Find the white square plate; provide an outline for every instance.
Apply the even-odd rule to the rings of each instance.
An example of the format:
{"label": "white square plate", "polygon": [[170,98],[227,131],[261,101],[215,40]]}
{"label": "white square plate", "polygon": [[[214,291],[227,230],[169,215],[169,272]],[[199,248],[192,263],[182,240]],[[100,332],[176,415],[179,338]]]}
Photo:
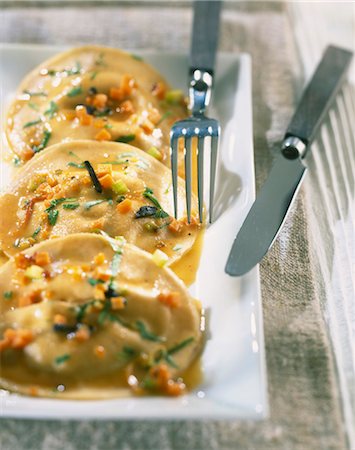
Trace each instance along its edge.
{"label": "white square plate", "polygon": [[[210,308],[210,336],[202,357],[204,381],[195,391],[179,398],[150,397],[146,398],[125,398],[95,401],[72,401],[19,396],[0,390],[0,411],[2,417],[34,418],[86,419],[259,419],[267,415],[266,382],[261,304],[258,267],[242,278],[232,278],[224,273],[224,267],[234,238],[254,199],[254,178],[251,91],[251,63],[248,55],[221,54],[218,58],[215,85],[209,115],[220,120],[222,131],[215,209],[218,218],[206,231],[201,261],[195,284],[191,288],[192,294],[201,300],[205,308]],[[6,106],[24,75],[41,62],[62,49],[52,47],[13,45],[1,45],[0,50],[0,87],[3,124]],[[155,53],[143,51],[136,52],[155,67],[165,76],[172,86],[186,90],[188,61],[185,55]],[[6,184],[8,172],[4,163],[1,168],[1,188]]]}

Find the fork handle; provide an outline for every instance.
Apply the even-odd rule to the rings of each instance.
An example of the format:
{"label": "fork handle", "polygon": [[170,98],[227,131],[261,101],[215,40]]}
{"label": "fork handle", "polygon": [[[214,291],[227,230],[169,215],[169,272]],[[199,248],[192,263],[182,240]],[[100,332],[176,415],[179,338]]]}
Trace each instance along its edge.
{"label": "fork handle", "polygon": [[190,56],[190,75],[197,69],[208,73],[213,76],[218,40],[221,6],[222,2],[213,0],[208,1],[204,0],[194,0],[194,14],[192,34],[192,40]]}

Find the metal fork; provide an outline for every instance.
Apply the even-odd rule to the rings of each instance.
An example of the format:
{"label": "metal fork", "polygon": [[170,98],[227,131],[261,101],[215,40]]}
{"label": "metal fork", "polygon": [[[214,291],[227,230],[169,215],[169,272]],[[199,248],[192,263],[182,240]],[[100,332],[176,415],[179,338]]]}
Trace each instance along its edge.
{"label": "metal fork", "polygon": [[192,115],[184,120],[176,122],[173,126],[170,133],[172,178],[175,219],[178,214],[177,200],[178,182],[178,138],[184,138],[185,185],[186,191],[186,206],[188,223],[191,222],[192,161],[192,139],[197,137],[197,178],[199,221],[203,222],[204,162],[204,146],[206,137],[211,137],[210,187],[209,204],[209,222],[213,222],[213,205],[218,145],[218,140],[220,133],[220,126],[218,120],[207,118],[204,114],[210,100],[213,81],[214,69],[218,38],[220,12],[222,1],[208,1],[196,0],[194,4],[194,16],[190,57],[189,109]]}

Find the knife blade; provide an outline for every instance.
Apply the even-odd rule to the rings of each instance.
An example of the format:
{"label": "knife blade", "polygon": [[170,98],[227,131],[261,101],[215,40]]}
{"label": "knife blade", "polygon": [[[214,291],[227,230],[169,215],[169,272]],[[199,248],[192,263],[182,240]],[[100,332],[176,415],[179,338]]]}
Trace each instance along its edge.
{"label": "knife blade", "polygon": [[225,272],[232,276],[241,276],[248,272],[262,259],[274,242],[286,218],[288,212],[299,189],[307,169],[303,161],[310,146],[316,136],[322,122],[333,102],[343,82],[352,59],[353,53],[347,50],[333,46],[328,46],[313,76],[305,89],[297,108],[286,131],[281,148],[281,154],[276,158],[266,181],[252,206],[235,239],[226,264]]}

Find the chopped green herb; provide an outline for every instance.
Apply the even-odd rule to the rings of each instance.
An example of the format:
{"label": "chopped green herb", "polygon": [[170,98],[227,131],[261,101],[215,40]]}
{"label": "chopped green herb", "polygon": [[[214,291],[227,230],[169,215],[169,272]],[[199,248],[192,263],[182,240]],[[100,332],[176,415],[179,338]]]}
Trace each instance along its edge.
{"label": "chopped green herb", "polygon": [[12,299],[13,295],[13,291],[6,291],[3,293],[3,297],[7,300],[8,300]]}
{"label": "chopped green herb", "polygon": [[96,61],[95,60],[95,64],[101,66],[105,64],[104,61],[104,53],[100,53]]}
{"label": "chopped green herb", "polygon": [[42,123],[42,120],[40,119],[37,120],[28,122],[23,125],[23,128],[26,128],[34,126],[39,124]]}
{"label": "chopped green herb", "polygon": [[21,165],[21,160],[18,156],[14,156],[13,159],[13,163],[15,167],[17,167]]}
{"label": "chopped green herb", "polygon": [[91,286],[95,286],[99,284],[104,284],[104,281],[100,279],[90,278],[88,278],[88,282]]}
{"label": "chopped green herb", "polygon": [[97,205],[102,203],[106,201],[107,200],[91,200],[93,201],[89,201],[83,204],[85,210],[88,210]]}
{"label": "chopped green herb", "polygon": [[30,108],[36,111],[39,111],[39,106],[31,102],[29,102],[28,105]]}
{"label": "chopped green herb", "polygon": [[131,347],[125,346],[122,348],[122,351],[118,353],[118,357],[121,359],[125,360],[129,360],[133,358],[137,355],[137,351]]}
{"label": "chopped green herb", "polygon": [[64,354],[62,355],[61,355],[55,358],[55,364],[59,365],[62,364],[70,359],[70,355],[68,354]]}
{"label": "chopped green herb", "polygon": [[79,74],[81,70],[81,65],[79,61],[76,61],[75,65],[76,66],[70,69],[64,69],[63,72],[64,72],[69,76]]}
{"label": "chopped green herb", "polygon": [[71,203],[77,201],[77,198],[70,198],[62,197],[62,198],[51,200],[50,205],[45,211],[48,212],[57,206],[63,203]]}
{"label": "chopped green herb", "polygon": [[55,114],[58,110],[59,109],[57,104],[53,101],[51,101],[49,107],[44,113],[44,114],[49,116],[50,120],[51,119],[53,118]]}
{"label": "chopped green herb", "polygon": [[45,96],[45,98],[48,94],[47,93],[42,91],[43,92],[32,92],[28,90],[24,90],[23,93],[29,95],[30,97],[41,96]]}
{"label": "chopped green herb", "polygon": [[34,238],[40,233],[41,229],[40,225],[33,233],[32,236],[32,238]]}
{"label": "chopped green herb", "polygon": [[131,57],[134,59],[138,61],[143,61],[143,58],[140,56],[135,54],[131,54]]}
{"label": "chopped green herb", "polygon": [[[162,209],[162,207],[159,202],[154,195],[153,190],[147,187],[146,187],[144,193],[143,191],[143,196],[148,199],[154,204],[157,209],[154,215],[157,218],[164,218],[169,217],[169,214]],[[142,208],[149,208],[147,207],[143,207],[136,213],[136,218],[140,218],[137,215]]]}
{"label": "chopped green herb", "polygon": [[171,111],[166,111],[162,116],[158,122],[157,121],[156,126],[160,125],[163,121],[172,115],[174,113]]}
{"label": "chopped green herb", "polygon": [[32,148],[35,153],[37,153],[44,149],[47,146],[50,139],[52,133],[50,131],[46,130],[45,130],[43,135],[42,142],[37,146],[35,146]]}
{"label": "chopped green herb", "polygon": [[81,86],[77,86],[73,88],[67,93],[68,98],[69,97],[74,97],[78,95],[82,94],[83,90],[82,92],[82,88]]}
{"label": "chopped green herb", "polygon": [[194,341],[194,337],[190,337],[182,341],[173,347],[167,350],[167,353],[170,355],[174,354],[178,352],[190,344]]}
{"label": "chopped green herb", "polygon": [[69,155],[74,157],[78,159],[80,159],[78,155],[76,155],[73,151],[69,151],[68,153]]}
{"label": "chopped green herb", "polygon": [[67,203],[69,204],[65,204],[64,203],[63,208],[69,210],[74,210],[78,208],[80,206],[79,203]]}
{"label": "chopped green herb", "polygon": [[178,251],[182,250],[182,246],[176,245],[175,247],[174,245],[173,251]]}
{"label": "chopped green herb", "polygon": [[90,162],[88,161],[84,161],[85,168],[86,168],[93,183],[95,189],[98,193],[102,193],[103,189],[101,184]]}
{"label": "chopped green herb", "polygon": [[102,111],[94,110],[93,113],[94,116],[97,117],[103,117],[109,115],[111,115],[113,111],[109,108],[106,108]]}
{"label": "chopped green herb", "polygon": [[59,211],[55,209],[50,209],[47,214],[48,218],[48,221],[51,226],[54,226],[56,223],[58,218],[59,212]]}
{"label": "chopped green herb", "polygon": [[113,128],[113,125],[108,123],[106,124],[105,124],[104,128],[109,129]]}
{"label": "chopped green herb", "polygon": [[80,168],[80,169],[85,168],[85,165],[82,163],[69,162],[67,165],[71,167]]}
{"label": "chopped green herb", "polygon": [[133,134],[129,135],[125,135],[121,136],[114,140],[117,142],[126,143],[128,143],[134,140],[135,139],[135,135]]}
{"label": "chopped green herb", "polygon": [[85,315],[86,311],[86,309],[94,303],[96,302],[96,300],[92,300],[88,302],[81,305],[77,305],[75,308],[76,314],[76,318],[77,322],[81,322],[83,319]]}
{"label": "chopped green herb", "polygon": [[95,71],[94,73],[93,71],[90,77],[90,80],[94,80],[98,74],[98,72]]}
{"label": "chopped green herb", "polygon": [[136,321],[136,326],[137,330],[142,338],[148,340],[155,342],[164,342],[166,339],[164,337],[158,336],[147,329],[143,321]]}

